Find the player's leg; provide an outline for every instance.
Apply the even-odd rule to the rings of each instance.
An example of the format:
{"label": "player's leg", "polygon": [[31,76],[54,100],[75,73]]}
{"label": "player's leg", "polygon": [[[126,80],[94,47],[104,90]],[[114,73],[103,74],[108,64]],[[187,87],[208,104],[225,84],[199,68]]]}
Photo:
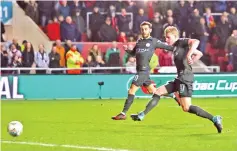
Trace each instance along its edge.
{"label": "player's leg", "polygon": [[125,101],[124,106],[122,112],[117,115],[112,117],[113,120],[125,120],[126,118],[126,114],[133,102],[135,97],[135,94],[139,88],[142,84],[144,80],[144,76],[140,74],[141,75],[135,75],[132,83],[128,91],[128,95],[126,100]]}
{"label": "player's leg", "polygon": [[[179,96],[178,92],[173,92],[175,93],[166,94],[165,96],[173,98],[178,104],[180,107],[180,103],[178,102],[180,102],[179,99],[180,99]],[[147,86],[146,88],[150,94],[154,94],[155,92],[153,91],[156,91],[155,85],[154,87],[152,83],[151,85]]]}
{"label": "player's leg", "polygon": [[134,121],[140,121],[144,119],[145,115],[149,113],[158,103],[160,99],[160,97],[166,94],[173,93],[175,91],[174,82],[170,82],[169,84],[158,87],[155,92],[151,99],[146,106],[145,110],[141,112],[140,112],[137,114],[132,114],[131,117]]}
{"label": "player's leg", "polygon": [[156,91],[156,86],[155,88],[154,84],[149,84],[151,85],[145,86],[148,91],[150,94],[154,94]]}
{"label": "player's leg", "polygon": [[171,93],[166,95],[165,96],[173,98],[178,104],[180,107],[180,98],[178,92],[173,92],[175,93]]}
{"label": "player's leg", "polygon": [[174,92],[173,95],[173,97],[180,107],[181,104],[180,103],[181,100],[179,99],[181,99],[178,92]]}
{"label": "player's leg", "polygon": [[124,107],[122,113],[126,114],[126,113],[129,109],[131,105],[133,102],[135,95],[135,94],[139,88],[139,86],[134,85],[136,84],[131,84],[131,86],[129,90],[128,91],[128,96],[125,102]]}
{"label": "player's leg", "polygon": [[124,106],[122,112],[117,115],[112,117],[113,120],[125,120],[126,118],[126,114],[132,104],[134,100],[136,91],[140,88],[134,84],[131,84],[130,89],[128,91],[128,96],[126,100],[125,101]]}
{"label": "player's leg", "polygon": [[190,84],[186,84],[180,83],[180,87],[179,92],[181,98],[180,101],[182,108],[184,112],[188,112],[192,114],[195,114],[200,117],[209,119],[209,120],[213,122],[217,129],[220,134],[222,130],[222,118],[219,116],[214,116],[201,108],[197,106],[193,105],[192,105],[191,101],[192,91],[192,85]]}
{"label": "player's leg", "polygon": [[145,110],[143,111],[145,115],[153,109],[158,103],[160,99],[160,97],[166,94],[168,94],[168,92],[165,85],[164,85],[162,86],[161,86],[158,88],[156,90],[152,97],[152,98],[148,103],[146,106]]}

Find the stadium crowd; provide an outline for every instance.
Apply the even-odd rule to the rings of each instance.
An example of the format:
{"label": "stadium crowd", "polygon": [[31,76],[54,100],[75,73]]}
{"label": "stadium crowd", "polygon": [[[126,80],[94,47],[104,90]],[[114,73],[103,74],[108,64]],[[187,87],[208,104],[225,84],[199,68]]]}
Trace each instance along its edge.
{"label": "stadium crowd", "polygon": [[[38,51],[35,51],[30,43],[25,40],[20,46],[15,38],[9,46],[1,45],[1,54],[5,57],[2,61],[2,66],[12,66],[16,67],[21,66],[26,67],[30,67],[34,64],[38,67],[72,67],[91,66],[95,67],[108,66],[135,66],[135,58],[129,56],[125,53],[121,59],[121,48],[118,48],[116,42],[134,42],[140,37],[139,32],[139,26],[142,21],[150,21],[152,24],[152,36],[159,39],[163,40],[163,31],[168,26],[176,26],[180,31],[181,37],[195,38],[200,40],[199,50],[205,53],[201,60],[207,65],[219,65],[222,71],[237,71],[237,15],[236,10],[237,6],[237,2],[233,1],[211,1],[205,2],[196,0],[182,1],[133,1],[129,0],[121,1],[81,1],[77,0],[69,1],[65,0],[53,1],[42,1],[27,0],[23,1],[18,1],[18,3],[26,13],[48,36],[50,40],[55,41],[50,54],[46,54],[43,44],[39,46]],[[87,56],[81,56],[81,51],[73,42],[112,42],[112,46],[103,51],[100,50],[100,43],[92,45]],[[164,50],[158,50],[151,60],[159,60],[159,66],[171,66],[173,63],[171,54]],[[73,62],[70,58],[74,55],[78,58],[75,64],[69,64]],[[87,13],[91,12],[88,19],[89,24],[87,29]],[[126,72],[133,73],[136,71],[130,69]],[[219,13],[219,15],[213,15],[213,13]],[[46,71],[37,71],[43,73]],[[123,60],[121,64],[119,60]],[[66,44],[63,45],[61,41]],[[22,63],[16,63],[17,61]],[[76,72],[81,73],[81,71]]]}

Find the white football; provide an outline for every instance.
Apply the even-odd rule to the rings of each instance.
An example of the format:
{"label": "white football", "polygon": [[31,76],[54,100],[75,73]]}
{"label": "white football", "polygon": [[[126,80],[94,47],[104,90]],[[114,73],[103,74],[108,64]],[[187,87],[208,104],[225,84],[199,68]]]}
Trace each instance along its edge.
{"label": "white football", "polygon": [[15,137],[21,135],[21,134],[23,131],[23,126],[21,122],[17,121],[11,121],[8,125],[8,132],[10,135]]}

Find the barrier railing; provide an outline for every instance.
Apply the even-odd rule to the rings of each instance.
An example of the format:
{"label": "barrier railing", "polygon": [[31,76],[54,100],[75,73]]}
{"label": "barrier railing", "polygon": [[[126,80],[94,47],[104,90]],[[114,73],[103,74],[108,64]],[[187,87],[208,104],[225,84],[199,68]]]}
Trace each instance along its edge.
{"label": "barrier railing", "polygon": [[[120,70],[122,74],[123,73],[127,73],[122,70],[129,69],[133,69],[137,67],[90,67],[72,68],[37,68],[33,67],[31,68],[1,68],[1,71],[16,71],[18,75],[19,74],[20,74],[22,70],[26,71],[30,71],[35,70],[33,71],[42,70],[46,70],[49,75],[52,71],[62,71],[66,72],[68,70],[87,70],[88,75],[89,74],[93,73],[93,71],[104,70]],[[157,69],[159,73],[177,73],[175,66],[165,66],[161,67],[154,68]],[[208,67],[210,73],[215,72],[213,73],[220,72],[220,67],[218,66],[207,66],[207,69]],[[194,73],[200,73],[200,70],[204,68],[202,67],[193,67],[193,68]],[[202,71],[205,73],[207,73],[208,72]]]}

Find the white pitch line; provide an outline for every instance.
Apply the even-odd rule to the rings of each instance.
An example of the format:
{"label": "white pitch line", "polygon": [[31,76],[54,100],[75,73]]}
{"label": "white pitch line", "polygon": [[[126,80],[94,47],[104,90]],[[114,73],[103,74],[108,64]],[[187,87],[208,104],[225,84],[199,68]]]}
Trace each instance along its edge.
{"label": "white pitch line", "polygon": [[32,142],[28,142],[12,141],[8,141],[2,140],[1,143],[12,144],[30,145],[39,146],[54,147],[72,148],[77,149],[86,149],[91,150],[106,151],[130,151],[132,150],[122,149],[115,149],[111,148],[99,147],[87,146],[71,145],[66,145],[50,144],[42,143]]}

